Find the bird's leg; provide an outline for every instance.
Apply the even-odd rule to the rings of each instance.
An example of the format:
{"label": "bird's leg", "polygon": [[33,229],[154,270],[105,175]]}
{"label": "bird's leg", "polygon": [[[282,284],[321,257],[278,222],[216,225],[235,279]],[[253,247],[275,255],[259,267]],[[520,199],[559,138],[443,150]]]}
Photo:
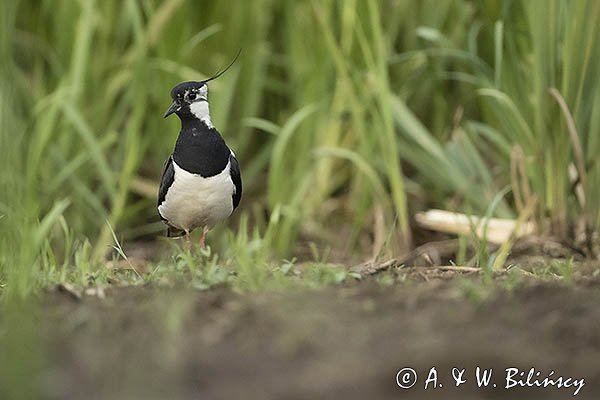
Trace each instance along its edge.
{"label": "bird's leg", "polygon": [[205,246],[205,242],[207,234],[209,230],[210,229],[206,226],[204,226],[202,234],[200,238],[199,243],[200,248],[204,248]]}
{"label": "bird's leg", "polygon": [[189,253],[191,250],[191,245],[190,232],[187,230],[185,230],[185,237],[186,245],[186,249]]}

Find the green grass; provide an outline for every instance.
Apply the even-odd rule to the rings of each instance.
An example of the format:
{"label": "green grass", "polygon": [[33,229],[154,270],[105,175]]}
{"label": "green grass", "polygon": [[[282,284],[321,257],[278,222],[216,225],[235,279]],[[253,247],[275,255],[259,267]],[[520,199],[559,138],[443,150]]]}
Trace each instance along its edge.
{"label": "green grass", "polygon": [[[531,205],[532,214],[543,231],[569,238],[575,224],[583,224],[591,234],[600,224],[599,166],[596,155],[600,149],[600,84],[596,78],[600,60],[597,23],[600,7],[596,1],[433,1],[349,0],[195,2],[180,0],[152,1],[21,1],[1,4],[0,142],[4,154],[0,162],[0,291],[11,299],[58,281],[84,283],[108,278],[105,259],[116,239],[127,242],[159,236],[165,228],[156,216],[155,199],[161,166],[173,146],[179,123],[161,119],[171,86],[183,80],[200,79],[216,72],[242,47],[242,57],[225,76],[210,84],[212,118],[240,159],[245,187],[241,206],[229,223],[211,234],[212,253],[191,256],[176,246],[164,260],[157,262],[155,277],[126,276],[131,281],[159,280],[160,271],[186,271],[199,289],[229,282],[241,290],[254,290],[295,280],[286,260],[302,254],[299,244],[311,243],[322,254],[333,247],[353,260],[393,257],[411,248],[410,214],[431,206],[485,215],[494,201],[493,216],[523,216]],[[483,254],[474,264],[501,267],[511,244],[491,258]],[[338,271],[330,277],[314,271],[315,285],[349,279]],[[583,190],[578,197],[567,172],[576,169]],[[511,194],[497,197],[508,186]],[[313,260],[317,266],[333,260]]]}

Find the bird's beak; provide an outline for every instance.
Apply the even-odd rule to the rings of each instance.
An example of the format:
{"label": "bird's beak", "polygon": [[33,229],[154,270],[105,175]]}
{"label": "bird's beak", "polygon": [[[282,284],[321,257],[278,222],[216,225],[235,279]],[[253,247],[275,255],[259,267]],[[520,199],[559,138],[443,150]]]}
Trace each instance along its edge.
{"label": "bird's beak", "polygon": [[168,109],[165,113],[163,117],[164,118],[165,118],[174,113],[175,113],[180,110],[181,106],[175,101],[174,100]]}

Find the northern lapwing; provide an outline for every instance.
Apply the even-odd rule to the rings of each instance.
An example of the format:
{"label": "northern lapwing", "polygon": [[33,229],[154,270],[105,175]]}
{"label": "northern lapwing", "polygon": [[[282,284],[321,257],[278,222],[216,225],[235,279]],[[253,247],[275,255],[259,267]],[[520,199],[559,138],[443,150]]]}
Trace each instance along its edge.
{"label": "northern lapwing", "polygon": [[208,100],[208,82],[218,78],[234,64],[239,53],[229,66],[212,77],[202,81],[192,81],[180,83],[171,90],[172,104],[164,114],[164,118],[175,113],[181,121],[181,129],[173,152],[165,163],[161,180],[158,197],[158,213],[168,227],[166,236],[173,237],[186,236],[189,245],[189,235],[195,228],[202,228],[203,232],[200,241],[200,246],[204,246],[207,232],[216,224],[230,216],[239,205],[242,193],[242,183],[239,165],[237,159],[211,121]]}

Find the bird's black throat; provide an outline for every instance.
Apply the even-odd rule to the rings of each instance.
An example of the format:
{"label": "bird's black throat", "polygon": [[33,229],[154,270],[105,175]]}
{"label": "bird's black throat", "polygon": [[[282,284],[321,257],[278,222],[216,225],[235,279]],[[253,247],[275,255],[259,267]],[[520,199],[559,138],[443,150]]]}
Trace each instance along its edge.
{"label": "bird's black throat", "polygon": [[188,172],[201,175],[203,177],[208,177],[216,175],[223,171],[229,161],[230,150],[219,133],[215,128],[208,126],[205,122],[195,118],[184,118],[182,120],[182,128],[176,142],[173,158],[176,164]]}

